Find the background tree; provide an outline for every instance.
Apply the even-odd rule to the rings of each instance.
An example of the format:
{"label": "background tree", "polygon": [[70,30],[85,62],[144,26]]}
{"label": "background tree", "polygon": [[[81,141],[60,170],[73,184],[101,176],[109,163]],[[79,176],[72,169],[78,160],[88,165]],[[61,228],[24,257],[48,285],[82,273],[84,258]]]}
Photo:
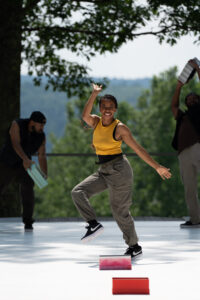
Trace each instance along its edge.
{"label": "background tree", "polygon": [[[162,73],[158,76],[154,76],[152,81],[151,88],[143,93],[138,102],[137,131],[138,139],[141,143],[149,152],[158,153],[163,153],[163,156],[155,158],[159,163],[171,169],[172,177],[169,181],[164,181],[145,164],[142,164],[136,159],[135,170],[137,173],[135,180],[135,201],[136,209],[140,214],[145,215],[180,217],[187,213],[184,198],[184,192],[179,173],[178,160],[177,156],[165,156],[164,153],[173,152],[171,144],[175,129],[175,121],[173,118],[171,110],[171,100],[174,93],[177,81],[177,68],[174,68]],[[200,85],[196,80],[192,80],[189,84],[185,85],[181,94],[182,103],[181,104],[183,110],[185,109],[184,102],[185,97],[191,90],[199,94],[200,92]]]}
{"label": "background tree", "polygon": [[[13,118],[19,117],[20,77],[20,66],[23,60],[27,62],[29,75],[35,75],[34,82],[39,85],[44,75],[47,79],[46,88],[52,85],[54,89],[67,92],[68,96],[84,93],[84,88],[90,83],[87,66],[64,60],[59,55],[59,50],[66,49],[71,51],[90,60],[96,53],[117,52],[121,45],[142,35],[156,35],[161,43],[164,40],[171,44],[175,43],[179,37],[193,32],[198,42],[200,37],[199,20],[200,13],[198,1],[176,1],[148,0],[145,5],[133,0],[74,0],[70,1],[62,0],[10,0],[6,1],[0,0],[0,70],[1,118],[2,122],[0,128],[1,132],[0,139]],[[159,22],[149,31],[149,22],[155,19]]]}
{"label": "background tree", "polygon": [[[120,102],[117,115],[120,120],[129,126],[134,137],[145,147],[148,152],[159,153],[168,153],[173,151],[171,143],[175,128],[175,123],[171,111],[171,101],[175,88],[177,80],[177,71],[175,67],[153,78],[151,86],[149,90],[144,91],[143,95],[139,98],[137,108],[135,108],[126,102]],[[170,168],[173,176],[170,180],[163,181],[154,170],[138,157],[129,157],[134,173],[133,202],[132,213],[136,216],[149,216],[180,217],[186,214],[186,210],[183,189],[179,173],[178,161],[175,150],[173,156],[168,156],[154,157],[158,162]],[[53,157],[49,159],[49,173],[50,175],[48,188],[41,191],[37,190],[36,217],[61,217],[79,216],[71,198],[71,191],[74,186],[93,172],[99,167],[95,165],[96,157],[75,157],[57,158]],[[53,138],[53,151],[59,153],[94,153],[91,147],[92,129],[85,130],[80,125],[81,112],[83,108],[84,102],[80,98],[79,100],[68,104],[68,120],[64,136],[61,139]],[[96,211],[98,216],[110,216],[111,214],[108,197],[108,192],[92,197],[91,202]],[[189,84],[185,85],[181,94],[183,100],[185,96],[190,90],[200,94],[200,86],[196,80],[192,80]],[[124,145],[123,152],[132,153],[131,149]],[[98,107],[94,107],[94,113],[98,113]],[[183,108],[184,110],[184,101],[182,101]]]}
{"label": "background tree", "polygon": [[[200,35],[199,18],[200,14],[199,7],[199,1],[177,1],[149,0],[143,5],[139,1],[129,0],[73,0],[69,1],[63,0],[0,0],[0,86],[1,104],[0,117],[1,121],[0,128],[0,147],[4,140],[5,133],[12,120],[19,117],[20,105],[20,68],[22,61],[26,61],[28,66],[28,73],[35,76],[34,83],[39,85],[43,77],[47,78],[46,88],[52,85],[55,90],[66,91],[68,96],[76,95],[83,95],[85,87],[89,86],[88,67],[74,62],[66,61],[59,56],[59,50],[66,49],[84,57],[88,60],[97,53],[117,52],[121,45],[142,35],[153,35],[158,37],[159,42],[166,41],[171,44],[175,43],[179,37],[188,33],[193,33],[198,41]],[[149,21],[158,20],[158,25],[152,30],[148,28]]]}

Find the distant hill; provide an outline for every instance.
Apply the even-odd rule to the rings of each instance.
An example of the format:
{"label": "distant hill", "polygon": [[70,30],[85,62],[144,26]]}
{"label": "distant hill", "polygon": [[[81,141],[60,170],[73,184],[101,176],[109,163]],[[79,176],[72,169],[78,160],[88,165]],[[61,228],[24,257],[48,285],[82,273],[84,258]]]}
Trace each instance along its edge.
{"label": "distant hill", "polygon": [[[43,85],[39,86],[34,86],[33,82],[31,77],[27,76],[21,76],[21,111],[20,113],[21,117],[28,117],[32,111],[36,110],[40,110],[46,115],[47,119],[47,124],[45,129],[47,136],[47,151],[50,152],[51,148],[51,144],[49,139],[49,135],[52,131],[57,137],[61,137],[63,135],[66,123],[66,104],[69,100],[64,92],[54,92],[51,90],[45,90]],[[131,80],[118,79],[112,78],[114,79],[109,79],[109,84],[107,88],[104,92],[104,94],[112,94],[116,97],[118,101],[127,101],[134,106],[143,89],[149,88],[151,80],[150,78],[147,78]]]}
{"label": "distant hill", "polygon": [[109,79],[110,83],[105,91],[105,93],[109,93],[114,95],[117,99],[119,101],[126,101],[134,105],[136,104],[137,100],[140,95],[142,90],[147,89],[150,87],[151,78],[144,78],[142,79],[127,80],[123,79]]}

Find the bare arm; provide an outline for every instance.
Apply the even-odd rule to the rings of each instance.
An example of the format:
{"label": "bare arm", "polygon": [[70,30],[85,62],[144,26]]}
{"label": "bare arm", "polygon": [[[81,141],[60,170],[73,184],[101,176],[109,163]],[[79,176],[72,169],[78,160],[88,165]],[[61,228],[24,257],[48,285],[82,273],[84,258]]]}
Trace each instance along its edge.
{"label": "bare arm", "polygon": [[198,66],[197,72],[199,80],[200,80],[200,68]]}
{"label": "bare arm", "polygon": [[47,166],[46,151],[46,142],[44,139],[44,141],[38,150],[38,159],[40,167],[42,171],[46,176],[47,178]]}
{"label": "bare arm", "polygon": [[23,161],[23,165],[25,169],[29,168],[33,162],[34,161],[31,161],[25,153],[21,146],[20,132],[19,127],[19,126],[16,121],[13,121],[10,129],[9,132],[11,139],[12,145],[15,151]]}
{"label": "bare arm", "polygon": [[[178,81],[177,84],[174,95],[173,96],[171,106],[172,112],[176,120],[177,116],[179,107],[180,97],[181,89],[184,84],[182,82]],[[200,81],[200,69],[198,65],[195,61],[195,60],[192,59],[188,61],[189,63],[197,72],[197,73]]]}
{"label": "bare arm", "polygon": [[95,128],[99,120],[99,116],[95,115],[92,115],[91,113],[93,106],[95,100],[97,96],[102,89],[102,86],[99,86],[95,84],[93,84],[93,89],[92,93],[90,97],[85,105],[82,115],[82,119],[90,126],[93,128]]}
{"label": "bare arm", "polygon": [[183,83],[179,81],[178,80],[174,95],[173,96],[171,106],[172,112],[174,116],[175,120],[177,117],[179,107],[180,97],[181,87],[182,89]]}
{"label": "bare arm", "polygon": [[167,178],[168,180],[171,176],[171,174],[168,169],[162,166],[154,160],[152,158],[141,145],[137,143],[135,139],[133,137],[128,127],[122,123],[118,125],[116,134],[121,136],[121,139],[134,151],[135,151],[138,156],[149,165],[157,171],[157,172],[161,177],[163,179]]}

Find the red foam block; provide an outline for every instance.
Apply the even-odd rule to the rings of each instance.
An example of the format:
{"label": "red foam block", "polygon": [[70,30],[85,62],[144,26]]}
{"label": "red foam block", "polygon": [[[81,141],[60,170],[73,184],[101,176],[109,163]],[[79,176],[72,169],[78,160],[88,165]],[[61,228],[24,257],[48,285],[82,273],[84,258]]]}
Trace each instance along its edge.
{"label": "red foam block", "polygon": [[100,256],[99,259],[99,269],[102,270],[131,270],[132,268],[131,260],[131,256],[127,255],[128,256],[121,255],[117,255],[119,256],[113,255],[115,256]]}
{"label": "red foam block", "polygon": [[149,279],[147,278],[112,278],[112,290],[113,294],[150,294],[149,287]]}

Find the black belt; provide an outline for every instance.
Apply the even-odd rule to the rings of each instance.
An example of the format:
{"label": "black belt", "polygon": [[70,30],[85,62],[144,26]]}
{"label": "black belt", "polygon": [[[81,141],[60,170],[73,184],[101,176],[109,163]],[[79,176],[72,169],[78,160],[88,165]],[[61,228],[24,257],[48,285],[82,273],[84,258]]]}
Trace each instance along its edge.
{"label": "black belt", "polygon": [[98,164],[103,164],[111,161],[117,158],[119,158],[123,156],[123,155],[121,152],[120,154],[108,155],[98,155],[98,157],[99,161],[95,163]]}

